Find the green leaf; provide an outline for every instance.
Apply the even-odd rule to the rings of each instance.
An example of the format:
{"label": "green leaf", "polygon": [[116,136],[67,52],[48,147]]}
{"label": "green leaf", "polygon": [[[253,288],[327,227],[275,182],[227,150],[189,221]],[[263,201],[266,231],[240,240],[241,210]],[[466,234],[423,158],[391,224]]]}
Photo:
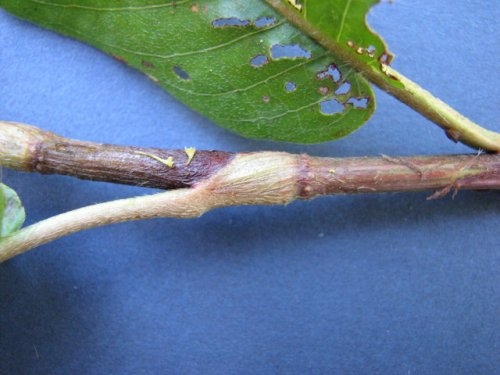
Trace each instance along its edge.
{"label": "green leaf", "polygon": [[25,212],[20,200],[16,192],[4,184],[0,183],[0,237],[4,237],[16,231],[21,227],[25,220]]}
{"label": "green leaf", "polygon": [[[337,139],[354,131],[369,119],[375,108],[375,99],[371,88],[365,79],[295,27],[262,0],[215,0],[193,1],[127,0],[0,0],[0,6],[20,17],[94,45],[124,62],[142,71],[182,101],[220,125],[244,136],[292,142],[315,143]],[[345,8],[346,15],[340,25],[332,26],[332,32],[343,40],[356,32],[357,42],[364,46],[373,45],[381,52],[381,42],[370,33],[371,37],[366,36],[364,17],[369,1],[353,0],[355,4],[364,4]],[[321,11],[335,10],[351,0],[309,1],[305,13],[309,19],[320,17],[319,26],[328,27],[329,18],[321,19]],[[297,53],[284,58],[279,56],[283,46],[288,46],[284,51]],[[361,13],[365,29],[356,31]]]}
{"label": "green leaf", "polygon": [[[318,41],[323,41],[334,49],[339,55],[348,56],[348,61],[355,61],[358,68],[365,72],[370,69],[385,79],[387,83],[399,88],[404,88],[403,84],[393,77],[386,73],[385,66],[390,64],[394,57],[389,51],[383,39],[372,31],[366,22],[367,15],[372,7],[380,2],[380,0],[341,0],[319,1],[295,0],[264,0],[269,4],[280,11],[289,19],[300,25],[303,30]],[[297,21],[301,19],[305,22]]]}

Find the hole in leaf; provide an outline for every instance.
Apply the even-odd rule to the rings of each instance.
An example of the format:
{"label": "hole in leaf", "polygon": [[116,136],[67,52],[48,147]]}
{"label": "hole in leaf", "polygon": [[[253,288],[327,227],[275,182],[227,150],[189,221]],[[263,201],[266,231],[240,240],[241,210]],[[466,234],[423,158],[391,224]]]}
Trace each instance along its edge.
{"label": "hole in leaf", "polygon": [[276,60],[279,59],[296,59],[300,58],[311,59],[311,53],[303,48],[298,44],[291,44],[289,45],[273,45],[271,48],[271,57]]}
{"label": "hole in leaf", "polygon": [[268,63],[268,57],[265,55],[256,55],[250,62],[250,63],[253,67],[258,68],[263,66]]}
{"label": "hole in leaf", "polygon": [[318,72],[317,77],[317,79],[321,80],[329,78],[333,80],[335,82],[337,82],[341,80],[342,76],[340,71],[335,64],[330,64],[325,70]]}
{"label": "hole in leaf", "polygon": [[335,92],[336,95],[341,95],[346,94],[350,91],[351,85],[349,82],[344,82]]}
{"label": "hole in leaf", "polygon": [[369,45],[366,49],[367,52],[369,53],[373,53],[377,50],[376,49],[373,45]]}
{"label": "hole in leaf", "polygon": [[212,22],[212,26],[217,28],[232,27],[244,27],[249,25],[251,23],[247,20],[243,20],[235,17],[231,17],[229,18],[223,18],[217,19]]}
{"label": "hole in leaf", "polygon": [[270,97],[268,96],[263,96],[262,98],[263,102],[268,103],[269,103],[270,99]]}
{"label": "hole in leaf", "polygon": [[384,64],[389,65],[391,62],[392,58],[387,52],[383,52],[385,53],[381,54],[378,60],[381,64]]}
{"label": "hole in leaf", "polygon": [[340,113],[344,110],[344,106],[341,103],[334,99],[327,99],[329,100],[322,101],[320,104],[320,110],[322,114],[327,115],[332,115]]}
{"label": "hole in leaf", "polygon": [[356,98],[353,97],[346,101],[346,104],[352,105],[354,108],[359,109],[366,109],[368,105],[368,98],[364,97]]}
{"label": "hole in leaf", "polygon": [[290,92],[288,93],[295,91],[297,86],[294,82],[289,81],[285,83],[285,88],[286,92]]}
{"label": "hole in leaf", "polygon": [[273,17],[261,17],[256,20],[255,23],[254,23],[257,28],[263,28],[271,26],[275,23],[276,19]]}
{"label": "hole in leaf", "polygon": [[190,80],[191,78],[189,74],[181,68],[178,66],[174,66],[173,69],[174,72],[178,77],[179,78],[183,80]]}

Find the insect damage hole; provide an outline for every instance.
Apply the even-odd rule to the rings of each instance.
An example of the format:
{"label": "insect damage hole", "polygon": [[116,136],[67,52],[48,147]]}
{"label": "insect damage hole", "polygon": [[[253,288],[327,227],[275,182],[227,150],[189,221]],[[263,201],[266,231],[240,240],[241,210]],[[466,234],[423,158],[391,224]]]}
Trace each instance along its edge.
{"label": "insect damage hole", "polygon": [[190,80],[191,78],[189,74],[181,68],[178,66],[174,66],[173,68],[173,72],[176,74],[179,79],[184,80]]}
{"label": "insect damage hole", "polygon": [[341,84],[335,92],[336,95],[342,95],[346,94],[350,91],[351,87],[351,85],[349,82],[345,82]]}
{"label": "insect damage hole", "polygon": [[320,112],[324,115],[332,115],[340,113],[344,110],[344,105],[336,100],[334,99],[327,99],[329,100],[325,100],[320,103]]}
{"label": "insect damage hole", "polygon": [[379,57],[378,60],[380,64],[385,65],[390,65],[390,64],[392,60],[393,56],[388,54],[388,53],[384,51]]}
{"label": "insect damage hole", "polygon": [[376,51],[376,47],[372,45],[369,45],[366,49],[366,51],[369,57],[374,57]]}
{"label": "insect damage hole", "polygon": [[344,103],[350,105],[356,109],[366,109],[368,106],[369,99],[365,97],[361,97],[357,98],[355,97],[353,97],[348,100]]}
{"label": "insect damage hole", "polygon": [[258,55],[253,58],[252,58],[250,62],[251,66],[255,68],[259,68],[263,66],[269,62],[268,59],[269,58],[265,55]]}
{"label": "insect damage hole", "polygon": [[316,76],[318,80],[322,80],[330,78],[333,81],[337,83],[338,82],[342,79],[342,75],[340,71],[336,65],[332,63],[332,64],[328,65],[325,70],[318,72]]}
{"label": "insect damage hole", "polygon": [[212,22],[212,26],[216,28],[233,27],[244,27],[249,25],[251,21],[245,20],[243,20],[235,17],[231,17],[229,18],[220,18],[213,21]]}
{"label": "insect damage hole", "polygon": [[270,50],[272,59],[276,60],[281,59],[301,59],[299,58],[310,59],[311,57],[311,52],[304,49],[298,44],[281,45],[277,44],[272,46]]}
{"label": "insect damage hole", "polygon": [[297,87],[296,83],[292,82],[293,81],[289,81],[285,83],[285,91],[289,93],[293,92],[295,91]]}
{"label": "insect damage hole", "polygon": [[260,17],[262,18],[258,18],[254,23],[255,27],[259,28],[263,28],[271,26],[275,24],[276,20],[274,17]]}

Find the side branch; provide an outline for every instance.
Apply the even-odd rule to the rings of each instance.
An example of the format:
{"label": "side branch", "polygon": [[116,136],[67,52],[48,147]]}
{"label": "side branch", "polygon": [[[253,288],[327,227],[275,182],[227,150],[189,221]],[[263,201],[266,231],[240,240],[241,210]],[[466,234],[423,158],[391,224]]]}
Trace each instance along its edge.
{"label": "side branch", "polygon": [[[30,126],[0,121],[0,165],[17,170],[70,175],[80,178],[167,189],[182,188],[173,191],[93,205],[53,217],[30,226],[0,240],[0,262],[40,245],[77,231],[125,221],[163,217],[188,218],[197,217],[214,208],[239,205],[271,205],[286,204],[298,199],[308,199],[323,195],[438,190],[432,197],[440,197],[452,190],[466,189],[479,190],[500,189],[500,154],[406,157],[324,158],[278,152],[230,153],[214,151],[200,151],[190,155],[184,150],[164,150],[107,145],[71,140]],[[171,157],[173,164],[163,162]]]}
{"label": "side branch", "polygon": [[153,195],[112,201],[85,207],[55,216],[27,227],[4,238],[0,239],[0,263],[24,252],[61,237],[87,229],[121,222],[159,217],[172,217],[185,218],[198,216],[203,213],[203,202],[196,200],[196,193],[186,189],[181,189]]}

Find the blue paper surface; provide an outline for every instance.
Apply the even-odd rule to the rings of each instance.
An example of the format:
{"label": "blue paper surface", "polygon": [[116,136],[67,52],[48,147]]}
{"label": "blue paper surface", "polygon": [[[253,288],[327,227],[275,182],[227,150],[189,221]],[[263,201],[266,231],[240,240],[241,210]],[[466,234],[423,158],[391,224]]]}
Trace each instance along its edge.
{"label": "blue paper surface", "polygon": [[[495,374],[500,373],[500,195],[495,192],[460,192],[457,197],[426,202],[427,193],[328,197],[281,207],[242,207],[219,209],[195,220],[165,219],[121,224],[79,233],[46,245],[0,265],[0,374]],[[21,21],[0,10],[0,119],[29,123],[74,139],[142,146],[232,150],[280,150],[324,156],[403,155],[474,152],[464,146],[451,143],[438,128],[391,97],[378,90],[378,109],[371,122],[351,136],[333,143],[305,146],[246,140],[223,130],[179,103],[144,76],[88,46]],[[369,15],[370,24],[383,36],[397,56],[393,66],[480,124],[499,132],[500,82],[498,67],[500,2],[442,1],[432,2],[401,0],[394,4],[382,3]],[[26,206],[29,223],[85,205],[123,197],[147,194],[150,190],[73,179],[68,177],[19,173],[3,169],[3,181],[18,191]]]}

